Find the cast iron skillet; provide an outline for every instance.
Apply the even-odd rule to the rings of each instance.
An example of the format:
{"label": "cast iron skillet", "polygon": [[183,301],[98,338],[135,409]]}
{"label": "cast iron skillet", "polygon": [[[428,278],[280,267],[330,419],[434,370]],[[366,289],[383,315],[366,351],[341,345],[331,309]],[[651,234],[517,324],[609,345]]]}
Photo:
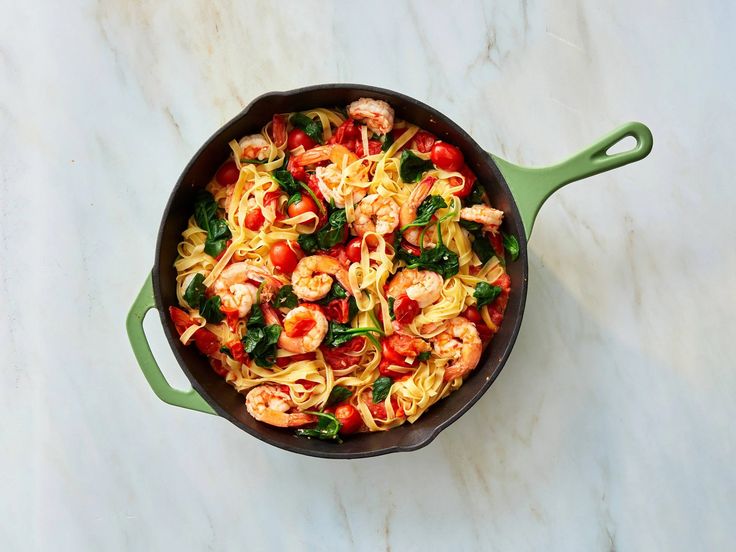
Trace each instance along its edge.
{"label": "cast iron skillet", "polygon": [[[652,149],[652,135],[644,124],[633,122],[622,126],[571,158],[549,168],[533,169],[519,167],[488,153],[450,119],[426,104],[397,92],[365,85],[325,84],[283,92],[267,93],[257,98],[239,114],[209,138],[184,169],[163,212],[155,253],[154,266],[128,316],[127,327],[131,344],[144,375],[159,398],[170,404],[222,416],[246,432],[265,442],[296,453],[327,458],[354,458],[376,456],[393,452],[415,450],[428,444],[444,429],[465,413],[487,390],[499,374],[509,355],[520,328],[527,290],[527,243],[537,211],[551,193],[565,184],[643,159]],[[216,374],[196,348],[182,345],[167,312],[169,306],[176,304],[174,260],[180,236],[192,212],[195,192],[206,184],[230,152],[228,141],[259,131],[274,113],[298,111],[316,107],[343,106],[361,97],[386,100],[395,110],[396,117],[412,122],[462,149],[467,163],[489,194],[492,205],[505,211],[503,230],[519,237],[520,257],[507,265],[512,285],[505,317],[499,331],[485,351],[478,366],[461,388],[431,408],[414,424],[405,424],[390,431],[355,435],[338,444],[295,437],[291,431],[272,427],[254,420],[245,410],[243,396]],[[164,378],[153,357],[142,328],[144,314],[153,307],[158,309],[167,339],[180,366],[191,382],[193,389],[185,391],[172,388]],[[628,135],[637,140],[633,149],[609,155],[606,151]]]}

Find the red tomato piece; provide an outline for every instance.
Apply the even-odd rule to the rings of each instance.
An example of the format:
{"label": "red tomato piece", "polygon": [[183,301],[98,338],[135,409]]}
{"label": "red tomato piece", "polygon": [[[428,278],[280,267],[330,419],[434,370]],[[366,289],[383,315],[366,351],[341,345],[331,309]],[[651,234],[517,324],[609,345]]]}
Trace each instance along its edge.
{"label": "red tomato piece", "polygon": [[301,256],[301,250],[296,242],[280,241],[273,245],[269,253],[269,257],[273,265],[282,272],[290,275],[294,270]]}
{"label": "red tomato piece", "polygon": [[318,184],[318,180],[315,174],[308,175],[307,184],[310,189],[320,201],[325,202],[325,199],[320,189]]}
{"label": "red tomato piece", "polygon": [[410,298],[405,293],[395,299],[393,309],[396,321],[402,324],[408,324],[418,315],[421,309],[416,301]]}
{"label": "red tomato piece", "polygon": [[[384,420],[387,418],[387,414],[385,406],[383,402],[377,403],[373,403],[370,394],[367,395],[366,405],[375,419]],[[390,401],[394,409],[396,417],[403,417],[404,415],[403,409],[398,406],[398,402],[395,397],[392,397]]]}
{"label": "red tomato piece", "polygon": [[309,194],[305,193],[300,194],[300,199],[292,203],[288,207],[288,211],[289,217],[295,217],[301,214],[310,212],[318,216],[320,215],[320,211],[316,204]]}
{"label": "red tomato piece", "polygon": [[209,355],[218,352],[220,348],[220,344],[216,335],[212,332],[204,328],[200,328],[195,332],[193,337],[197,348],[205,355]]}
{"label": "red tomato piece", "polygon": [[218,359],[210,359],[210,364],[213,370],[218,375],[222,377],[226,377],[229,372],[228,368]]}
{"label": "red tomato piece", "polygon": [[286,124],[286,120],[285,116],[276,114],[272,119],[272,125],[271,129],[272,133],[272,138],[274,142],[277,146],[282,146],[287,140]]}
{"label": "red tomato piece", "polygon": [[419,247],[415,246],[407,241],[406,240],[402,240],[401,244],[401,248],[402,248],[416,256],[418,256],[422,253]]}
{"label": "red tomato piece", "polygon": [[503,240],[502,236],[500,232],[490,233],[489,239],[493,249],[496,254],[499,258],[502,258],[504,254]]}
{"label": "red tomato piece", "polygon": [[169,307],[169,313],[176,330],[180,336],[193,324],[193,320],[191,318],[186,312],[179,308],[171,306],[173,307]]}
{"label": "red tomato piece", "polygon": [[228,344],[227,347],[230,349],[232,357],[235,361],[242,363],[248,362],[248,357],[244,350],[244,347],[241,341],[236,340]]}
{"label": "red tomato piece", "polygon": [[231,330],[235,333],[239,319],[239,310],[236,308],[231,308],[221,305],[220,307],[220,311],[225,314],[227,323]]}
{"label": "red tomato piece", "polygon": [[415,141],[416,149],[422,153],[426,153],[430,152],[432,148],[436,141],[436,137],[432,134],[424,130],[420,130],[420,131],[416,133],[413,139]]}
{"label": "red tomato piece", "polygon": [[502,323],[503,317],[503,313],[493,309],[489,309],[490,318],[494,325],[498,326]]}
{"label": "red tomato piece", "polygon": [[[472,191],[473,186],[477,179],[476,175],[464,164],[457,172],[460,172],[465,178],[463,187],[458,191],[454,192],[454,195],[461,198],[467,197]],[[450,185],[454,187],[460,185],[461,181],[458,177],[450,177]]]}
{"label": "red tomato piece", "polygon": [[[375,140],[368,140],[368,155],[375,155],[381,152],[382,148],[382,142]],[[363,148],[362,140],[356,140],[355,144],[355,152],[358,157],[365,157],[364,153]]]}
{"label": "red tomato piece", "polygon": [[347,253],[346,247],[342,244],[338,244],[325,251],[326,255],[336,258],[340,262],[343,267],[348,268],[351,263]]}
{"label": "red tomato piece", "polygon": [[313,352],[309,353],[300,354],[284,357],[277,357],[276,362],[277,366],[282,367],[286,367],[292,363],[304,360],[313,360],[316,358],[316,354]]}
{"label": "red tomato piece", "polygon": [[474,306],[470,306],[466,308],[463,314],[465,318],[477,325],[483,323],[481,315],[477,308]]}
{"label": "red tomato piece", "polygon": [[288,137],[287,146],[290,151],[300,146],[304,147],[305,150],[309,150],[318,144],[302,130],[297,128],[295,128],[289,132]]}
{"label": "red tomato piece", "polygon": [[341,144],[345,145],[348,141],[353,143],[361,137],[360,129],[355,124],[354,119],[349,118],[339,126],[328,141],[329,144]]}
{"label": "red tomato piece", "polygon": [[334,299],[327,304],[325,311],[325,316],[329,319],[344,324],[349,321],[349,300],[345,298],[338,299]]}
{"label": "red tomato piece", "polygon": [[388,339],[382,339],[382,359],[393,364],[404,367],[409,366],[405,361],[405,357],[396,352],[391,346]]}
{"label": "red tomato piece", "polygon": [[271,192],[267,192],[264,196],[264,206],[267,207],[272,204],[277,204],[283,194],[279,191],[273,191]]}
{"label": "red tomato piece", "polygon": [[335,409],[335,416],[342,425],[340,429],[340,434],[350,434],[356,432],[362,425],[362,419],[357,409],[353,406],[349,404],[340,404]]}
{"label": "red tomato piece", "polygon": [[450,171],[458,171],[464,163],[464,158],[462,153],[457,147],[442,141],[437,141],[432,146],[430,154],[430,159],[435,166],[443,170]]}
{"label": "red tomato piece", "polygon": [[306,389],[311,389],[317,385],[317,383],[309,380],[303,379],[299,379],[294,383],[298,383],[300,384]]}
{"label": "red tomato piece", "polygon": [[236,183],[239,177],[240,172],[234,161],[230,160],[220,167],[216,173],[215,177],[218,184],[225,186],[226,185],[230,185]]}

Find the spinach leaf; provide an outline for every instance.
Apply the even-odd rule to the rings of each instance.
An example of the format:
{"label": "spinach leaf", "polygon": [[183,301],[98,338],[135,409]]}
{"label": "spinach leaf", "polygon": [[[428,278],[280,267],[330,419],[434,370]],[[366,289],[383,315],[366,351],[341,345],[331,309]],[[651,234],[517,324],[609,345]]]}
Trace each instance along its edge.
{"label": "spinach leaf", "polygon": [[354,394],[353,392],[345,387],[339,385],[335,385],[331,391],[329,396],[324,406],[330,406],[344,401]]}
{"label": "spinach leaf", "polygon": [[428,361],[431,355],[431,351],[426,351],[421,353],[417,356],[417,359],[420,361]]}
{"label": "spinach leaf", "polygon": [[421,202],[416,211],[417,216],[413,222],[401,228],[401,232],[405,231],[407,228],[427,225],[430,221],[435,212],[442,208],[449,207],[442,197],[438,195],[429,195]]}
{"label": "spinach leaf", "polygon": [[395,320],[395,316],[394,309],[395,298],[393,297],[389,297],[388,300],[388,310],[391,321]]}
{"label": "spinach leaf", "polygon": [[321,121],[312,119],[302,113],[296,113],[290,118],[290,122],[296,127],[302,130],[311,138],[319,144],[323,144],[323,129]]}
{"label": "spinach leaf", "polygon": [[472,249],[476,254],[483,265],[495,255],[495,252],[489,240],[482,231],[475,235],[472,245]]}
{"label": "spinach leaf", "polygon": [[346,227],[347,223],[346,213],[344,209],[337,209],[331,213],[326,224],[321,228],[312,234],[301,234],[297,241],[304,252],[310,255],[319,250],[326,250],[340,243],[344,242],[347,237]]}
{"label": "spinach leaf", "polygon": [[501,292],[501,287],[492,285],[486,282],[479,282],[476,287],[473,296],[477,301],[477,308],[480,308],[488,304],[492,303]]}
{"label": "spinach leaf", "polygon": [[484,196],[485,192],[483,187],[480,182],[476,182],[471,190],[471,193],[465,198],[463,202],[465,206],[471,206],[477,204],[484,204]]}
{"label": "spinach leaf", "polygon": [[246,353],[248,353],[258,366],[265,367],[270,367],[275,362],[276,350],[276,345],[282,330],[281,326],[275,324],[262,327],[249,327],[247,333],[242,339],[243,346]]}
{"label": "spinach leaf", "polygon": [[513,262],[518,258],[519,254],[519,244],[517,238],[513,235],[502,233],[503,239],[503,244],[505,249],[509,254]]}
{"label": "spinach leaf", "polygon": [[205,295],[206,286],[204,284],[204,275],[197,272],[190,282],[184,294],[184,299],[191,308],[198,309]]}
{"label": "spinach leaf", "polygon": [[212,323],[216,324],[222,321],[226,316],[220,311],[221,299],[217,294],[211,297],[200,302],[199,310],[202,317],[204,317],[208,323]]}
{"label": "spinach leaf", "polygon": [[424,249],[421,253],[419,257],[417,257],[408,252],[404,252],[415,259],[407,263],[407,268],[416,268],[434,271],[447,279],[451,277],[459,272],[459,256],[454,252],[450,250],[440,241],[433,249]]}
{"label": "spinach leaf", "polygon": [[350,296],[348,300],[348,304],[349,310],[348,317],[350,321],[356,316],[359,310],[357,306],[357,303],[354,296]]}
{"label": "spinach leaf", "polygon": [[335,299],[340,299],[348,297],[348,293],[337,281],[333,281],[333,283],[327,295],[322,299],[316,302],[325,305]]}
{"label": "spinach leaf", "polygon": [[394,142],[394,138],[392,132],[388,132],[384,137],[382,145],[382,152],[386,152],[391,146]]}
{"label": "spinach leaf", "polygon": [[276,182],[284,191],[287,195],[292,196],[301,190],[301,185],[296,181],[291,173],[283,167],[272,171],[271,176],[272,180]]}
{"label": "spinach leaf", "polygon": [[259,302],[260,294],[260,289],[259,291],[256,303],[251,310],[251,314],[246,324],[247,328],[252,328],[261,327],[265,326],[265,320],[263,312]]}
{"label": "spinach leaf", "polygon": [[338,435],[338,433],[342,425],[333,414],[322,412],[308,411],[305,413],[314,415],[318,417],[317,425],[313,428],[301,429],[296,429],[296,434],[300,436],[313,437],[323,440],[333,440],[338,442],[342,442]]}
{"label": "spinach leaf", "polygon": [[406,183],[410,183],[417,182],[426,171],[432,169],[434,166],[430,160],[424,160],[419,157],[409,150],[404,150],[400,157],[400,178]]}
{"label": "spinach leaf", "polygon": [[284,285],[279,290],[270,303],[276,308],[285,307],[291,309],[298,307],[298,297],[294,294],[292,285]]}
{"label": "spinach leaf", "polygon": [[353,328],[347,324],[343,324],[330,320],[327,333],[323,343],[329,347],[337,347],[345,344],[357,335],[363,334],[370,339],[376,341],[375,337],[371,333],[385,334],[382,330],[376,327],[367,327]]}
{"label": "spinach leaf", "polygon": [[389,393],[391,387],[393,383],[392,379],[386,376],[382,376],[377,378],[373,384],[372,395],[372,399],[373,403],[379,403],[385,400]]}
{"label": "spinach leaf", "polygon": [[461,219],[459,222],[460,226],[464,228],[474,235],[478,232],[482,231],[483,227],[482,224],[473,221],[463,220]]}
{"label": "spinach leaf", "polygon": [[217,257],[227,246],[227,239],[231,238],[231,233],[225,220],[217,218],[217,205],[213,197],[209,192],[203,190],[199,192],[195,201],[195,219],[197,223],[208,235],[204,247],[204,252],[213,257]]}

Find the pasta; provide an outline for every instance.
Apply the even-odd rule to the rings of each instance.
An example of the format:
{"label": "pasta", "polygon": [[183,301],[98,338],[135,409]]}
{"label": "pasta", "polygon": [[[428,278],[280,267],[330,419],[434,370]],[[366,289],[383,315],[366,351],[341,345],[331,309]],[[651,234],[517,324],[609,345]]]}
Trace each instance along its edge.
{"label": "pasta", "polygon": [[408,122],[395,119],[393,109],[384,101],[362,98],[343,109],[318,108],[299,113],[275,114],[259,133],[230,142],[232,154],[198,196],[180,244],[176,261],[178,306],[170,306],[170,314],[184,344],[194,343],[208,358],[212,368],[245,397],[245,409],[260,422],[294,429],[302,436],[337,440],[350,433],[387,430],[407,422],[414,423],[428,408],[461,386],[501,324],[511,285],[504,263],[519,253],[516,239],[500,232],[504,213],[491,207],[486,194],[464,162],[462,151]]}

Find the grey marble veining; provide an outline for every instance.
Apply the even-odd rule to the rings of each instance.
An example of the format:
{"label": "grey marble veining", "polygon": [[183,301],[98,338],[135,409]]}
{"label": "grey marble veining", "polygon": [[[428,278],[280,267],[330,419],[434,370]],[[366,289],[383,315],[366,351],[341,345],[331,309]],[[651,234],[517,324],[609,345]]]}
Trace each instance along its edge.
{"label": "grey marble veining", "polygon": [[[727,550],[736,544],[735,362],[736,186],[732,185],[736,78],[733,69],[735,9],[733,2],[564,2],[301,2],[278,6],[272,2],[49,1],[4,3],[0,23],[0,341],[3,358],[0,370],[0,546],[5,550],[616,550]],[[289,454],[262,444],[220,419],[170,407],[158,401],[137,369],[123,329],[124,316],[151,265],[160,213],[178,173],[205,138],[259,93],[330,81],[362,82],[397,89],[433,105],[465,127],[487,149],[520,164],[545,165],[575,152],[623,121],[640,119],[652,128],[656,144],[648,160],[570,186],[555,194],[539,215],[530,247],[530,287],[525,318],[515,349],[501,376],[479,404],[423,451],[354,462],[329,462]],[[155,315],[145,321],[155,354],[174,383],[185,385]]]}

